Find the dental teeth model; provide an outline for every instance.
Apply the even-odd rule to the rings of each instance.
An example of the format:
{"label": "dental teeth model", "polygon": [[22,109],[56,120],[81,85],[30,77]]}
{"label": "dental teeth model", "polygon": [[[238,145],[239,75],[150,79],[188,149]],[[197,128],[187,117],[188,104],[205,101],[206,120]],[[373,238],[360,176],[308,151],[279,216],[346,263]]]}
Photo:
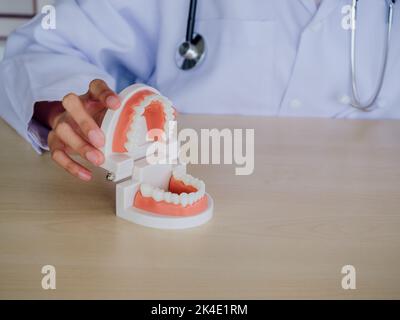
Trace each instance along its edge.
{"label": "dental teeth model", "polygon": [[106,136],[106,144],[102,151],[106,160],[102,167],[109,171],[107,178],[117,183],[116,192],[116,208],[117,216],[136,223],[150,227],[165,229],[181,229],[194,227],[205,223],[212,218],[213,210],[213,199],[206,193],[204,182],[186,173],[186,166],[182,164],[149,163],[146,158],[149,148],[153,143],[166,139],[166,143],[171,132],[170,121],[174,121],[176,117],[175,109],[170,101],[153,88],[144,85],[136,84],[122,91],[120,97],[122,104],[118,110],[108,110],[103,121],[102,129]]}
{"label": "dental teeth model", "polygon": [[170,179],[166,190],[144,183],[140,185],[140,190],[136,195],[134,201],[134,206],[141,209],[155,213],[173,216],[188,216],[199,213],[207,209],[207,198],[205,195],[205,186],[204,182],[187,174],[182,174],[174,170]]}

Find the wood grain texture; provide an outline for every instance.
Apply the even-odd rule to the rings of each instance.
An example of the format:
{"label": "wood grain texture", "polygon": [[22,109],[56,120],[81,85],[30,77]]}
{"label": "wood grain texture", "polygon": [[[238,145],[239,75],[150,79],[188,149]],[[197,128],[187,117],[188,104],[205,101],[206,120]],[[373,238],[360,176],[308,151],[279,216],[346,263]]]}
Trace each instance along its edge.
{"label": "wood grain texture", "polygon": [[[256,140],[255,173],[249,177],[235,176],[233,166],[206,165],[190,166],[190,172],[206,181],[206,188],[216,201],[215,218],[207,226],[185,231],[158,231],[135,225],[117,218],[114,213],[114,185],[105,181],[104,172],[97,169],[93,183],[82,183],[73,179],[51,162],[49,155],[39,156],[4,123],[0,123],[0,137],[3,148],[0,155],[0,298],[162,298],[323,298],[400,298],[400,121],[367,121],[191,116],[182,116],[180,126],[197,128],[255,128]],[[344,291],[341,287],[341,267],[348,263],[357,268],[357,290]],[[57,270],[57,290],[47,291],[41,289],[41,266],[53,264]]]}

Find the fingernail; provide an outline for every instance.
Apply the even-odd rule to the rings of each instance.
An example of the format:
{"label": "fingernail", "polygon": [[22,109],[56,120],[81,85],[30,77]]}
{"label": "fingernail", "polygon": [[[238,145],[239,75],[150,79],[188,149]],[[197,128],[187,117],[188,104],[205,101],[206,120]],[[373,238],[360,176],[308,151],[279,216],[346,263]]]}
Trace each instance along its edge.
{"label": "fingernail", "polygon": [[91,174],[88,173],[84,171],[79,171],[78,174],[79,178],[85,181],[87,181],[91,180]]}
{"label": "fingernail", "polygon": [[92,150],[93,151],[88,151],[85,155],[87,159],[88,160],[95,165],[98,165],[99,163],[99,158],[96,152]]}
{"label": "fingernail", "polygon": [[107,96],[106,102],[107,106],[108,106],[113,109],[117,109],[120,105],[120,101],[116,96],[112,95],[108,97]]}
{"label": "fingernail", "polygon": [[94,129],[90,131],[89,130],[88,136],[89,140],[93,145],[97,147],[101,147],[104,146],[105,140],[104,135],[100,129]]}

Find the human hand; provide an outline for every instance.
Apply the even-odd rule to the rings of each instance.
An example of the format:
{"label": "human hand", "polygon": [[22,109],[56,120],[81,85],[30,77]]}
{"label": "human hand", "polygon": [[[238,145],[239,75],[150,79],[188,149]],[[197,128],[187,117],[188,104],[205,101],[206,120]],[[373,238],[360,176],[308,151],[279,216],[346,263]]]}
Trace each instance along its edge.
{"label": "human hand", "polygon": [[121,104],[117,94],[112,91],[103,80],[96,79],[91,82],[87,93],[80,96],[72,93],[68,94],[64,97],[62,102],[58,102],[59,108],[53,108],[55,111],[48,115],[47,119],[47,123],[51,130],[48,136],[48,144],[53,160],[59,165],[71,174],[85,181],[89,181],[92,176],[89,170],[71,158],[71,154],[79,154],[82,158],[87,160],[97,166],[101,165],[104,161],[104,154],[98,149],[104,146],[105,142],[105,137],[100,128],[101,123],[108,108],[113,109],[117,109]]}

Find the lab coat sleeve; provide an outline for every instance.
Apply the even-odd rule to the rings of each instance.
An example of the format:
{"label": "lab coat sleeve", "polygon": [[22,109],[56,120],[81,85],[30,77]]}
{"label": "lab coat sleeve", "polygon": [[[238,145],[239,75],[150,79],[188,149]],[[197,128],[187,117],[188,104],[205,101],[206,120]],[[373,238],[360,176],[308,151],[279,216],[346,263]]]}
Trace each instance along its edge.
{"label": "lab coat sleeve", "polygon": [[[137,29],[127,22],[125,13],[134,21],[135,15],[124,8],[128,1],[120,1],[98,0],[94,1],[80,0],[62,0],[57,2],[55,7],[56,19],[55,29],[47,29],[42,26],[44,15],[40,14],[27,24],[14,32],[10,37],[7,43],[4,60],[0,63],[0,116],[7,122],[40,153],[47,148],[47,140],[48,130],[32,119],[34,103],[38,101],[60,101],[68,93],[82,94],[86,92],[90,81],[97,78],[102,79],[113,89],[117,89],[117,79],[129,73],[133,81],[138,77],[145,79],[152,70],[151,59],[144,54],[149,52],[149,41],[144,41],[141,37],[147,36],[141,27],[142,20],[136,21]],[[128,73],[125,68],[118,68],[126,55],[130,55],[135,64],[131,66]],[[131,42],[127,46],[127,38]],[[131,3],[131,7],[136,5]]]}

